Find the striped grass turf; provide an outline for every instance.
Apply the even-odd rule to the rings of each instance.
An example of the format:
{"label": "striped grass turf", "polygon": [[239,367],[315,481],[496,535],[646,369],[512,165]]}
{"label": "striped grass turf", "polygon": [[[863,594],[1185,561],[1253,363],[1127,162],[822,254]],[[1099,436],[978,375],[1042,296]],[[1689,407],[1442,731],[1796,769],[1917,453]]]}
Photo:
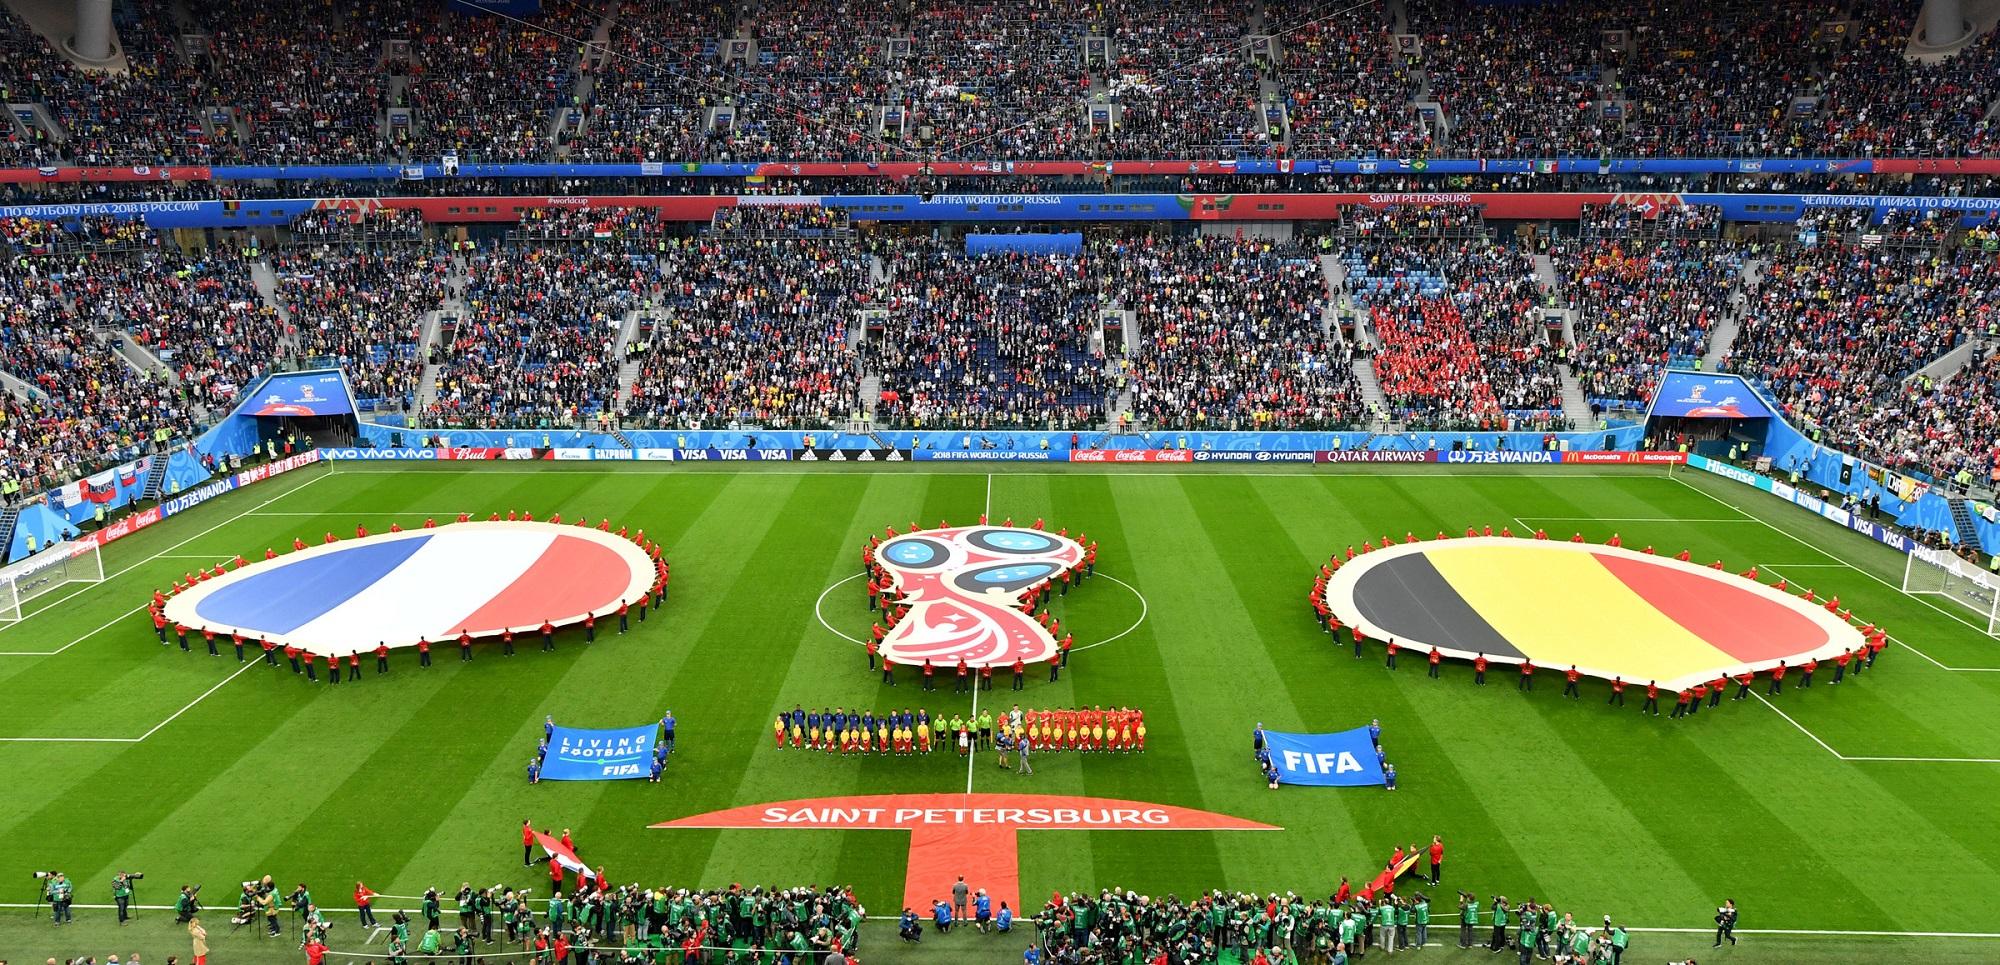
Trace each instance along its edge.
{"label": "striped grass turf", "polygon": [[[1030,779],[974,763],[973,789],[1131,798],[1219,811],[1285,827],[1277,834],[1023,832],[1023,900],[1110,884],[1181,895],[1208,888],[1325,893],[1343,875],[1372,874],[1392,846],[1443,834],[1450,848],[1445,885],[1553,900],[1585,920],[1609,913],[1635,925],[1700,927],[1723,895],[1745,906],[1745,927],[1999,933],[2000,845],[1982,818],[2000,790],[2000,764],[1843,760],[1837,757],[1996,758],[1991,711],[2000,675],[1945,669],[2000,667],[2000,647],[1935,605],[1899,594],[1900,556],[1723,480],[1651,470],[1585,474],[1477,466],[1460,472],[925,472],[915,466],[731,471],[518,467],[312,470],[217,501],[111,547],[107,583],[43,603],[31,619],[0,632],[0,652],[68,650],[54,656],[0,656],[0,737],[116,738],[127,742],[0,742],[0,830],[12,844],[0,868],[32,900],[31,868],[61,868],[79,881],[79,901],[107,901],[113,871],[148,871],[146,899],[167,902],[179,881],[206,882],[210,900],[227,903],[237,882],[269,872],[339,905],[357,878],[390,895],[501,881],[542,885],[541,873],[514,864],[519,822],[574,829],[583,856],[619,879],[693,886],[838,881],[854,885],[874,914],[898,911],[905,838],[892,831],[647,831],[648,823],[743,804],[825,795],[963,790],[964,760],[839,759],[770,748],[771,715],[796,703],[891,708],[918,704],[913,681],[888,691],[814,614],[823,589],[856,572],[861,542],[885,524],[968,522],[983,511],[1082,530],[1102,543],[1100,570],[1143,593],[1146,619],[1118,641],[1079,652],[1060,684],[1032,674],[1023,706],[1128,704],[1148,711],[1149,747],[1144,757],[1041,755]],[[1583,701],[1472,684],[1463,666],[1432,682],[1414,659],[1397,673],[1328,643],[1305,606],[1314,565],[1364,535],[1430,534],[1488,522],[1692,552],[1832,592],[1906,642],[1858,682],[1788,692],[1772,706],[1745,700],[1681,724],[1604,707],[1605,685],[1586,682]],[[236,669],[234,660],[161,649],[139,607],[149,590],[197,563],[334,532],[511,508],[606,517],[643,529],[671,550],[673,599],[633,634],[504,659],[488,648],[466,667],[448,650],[429,672],[401,654],[390,676],[334,690],[255,666],[196,702]],[[670,708],[679,719],[679,747],[664,783],[525,784],[520,775],[544,714],[584,727],[638,724]],[[1248,729],[1340,729],[1381,717],[1401,791],[1265,790],[1249,762]],[[1057,604],[1083,646],[1130,626],[1142,606],[1131,590],[1098,579]],[[827,595],[824,615],[857,636],[868,624],[858,581]],[[0,957],[47,954],[29,945],[0,940]],[[943,692],[921,702],[935,711],[970,703]],[[1923,945],[1946,960],[1962,940]]]}

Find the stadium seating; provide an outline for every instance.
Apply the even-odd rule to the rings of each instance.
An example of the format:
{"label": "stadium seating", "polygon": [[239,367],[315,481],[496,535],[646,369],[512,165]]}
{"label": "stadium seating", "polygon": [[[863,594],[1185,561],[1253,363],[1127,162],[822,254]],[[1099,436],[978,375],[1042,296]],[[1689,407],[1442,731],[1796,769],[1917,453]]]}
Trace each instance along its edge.
{"label": "stadium seating", "polygon": [[[327,162],[429,158],[454,151],[467,160],[857,160],[917,157],[1039,159],[1371,157],[1984,155],[1994,135],[1987,114],[2000,87],[2000,43],[1986,35],[1951,56],[1922,62],[1908,57],[1909,9],[1893,3],[1711,4],[1688,0],[1546,4],[1409,3],[1402,48],[1382,7],[1286,10],[1169,0],[1125,0],[1079,10],[1051,2],[765,3],[737,22],[710,4],[550,4],[527,21],[463,15],[442,4],[356,10],[330,0],[275,7],[246,0],[142,1],[120,7],[119,30],[130,71],[112,76],[79,71],[9,12],[0,51],[0,87],[45,107],[61,132],[23,127],[0,139],[0,163]],[[407,42],[408,54],[391,56],[382,41]]]}

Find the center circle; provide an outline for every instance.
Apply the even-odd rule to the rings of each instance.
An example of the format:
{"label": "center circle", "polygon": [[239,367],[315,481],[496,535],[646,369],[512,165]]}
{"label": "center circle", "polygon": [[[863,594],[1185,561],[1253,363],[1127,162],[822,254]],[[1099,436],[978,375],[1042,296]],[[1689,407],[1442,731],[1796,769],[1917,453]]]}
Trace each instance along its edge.
{"label": "center circle", "polygon": [[[1146,597],[1135,587],[1123,580],[1107,573],[1099,572],[1095,577],[1107,580],[1126,589],[1139,603],[1139,613],[1128,626],[1100,640],[1077,644],[1072,647],[1072,652],[1086,650],[1112,643],[1125,637],[1138,629],[1148,618],[1150,607]],[[830,633],[857,646],[866,647],[867,641],[839,629],[830,622],[824,612],[825,602],[837,589],[864,577],[863,573],[856,573],[829,584],[816,599],[814,609],[816,620]]]}

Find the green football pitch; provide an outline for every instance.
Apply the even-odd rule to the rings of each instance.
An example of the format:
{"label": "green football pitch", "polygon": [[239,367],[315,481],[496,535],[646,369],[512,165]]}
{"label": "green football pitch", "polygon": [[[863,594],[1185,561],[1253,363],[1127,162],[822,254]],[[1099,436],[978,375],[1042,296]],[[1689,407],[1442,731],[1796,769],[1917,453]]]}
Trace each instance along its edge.
{"label": "green football pitch", "polygon": [[[1277,833],[1022,832],[1020,889],[1032,912],[1052,890],[1329,892],[1340,876],[1369,877],[1394,845],[1443,835],[1450,850],[1443,887],[1549,900],[1587,922],[1606,914],[1643,929],[1634,948],[1640,962],[1703,953],[1712,906],[1735,897],[1747,939],[1717,958],[1770,961],[1992,960],[1999,955],[2000,647],[1950,601],[1902,595],[1899,553],[1714,476],[1653,470],[1354,468],[1341,471],[927,471],[921,466],[746,467],[735,473],[675,466],[342,466],[304,470],[207,504],[107,548],[105,582],[52,593],[0,634],[0,902],[0,959],[188,953],[160,910],[119,934],[104,909],[114,871],[145,871],[140,902],[168,905],[179,883],[203,883],[221,933],[239,882],[268,873],[340,907],[357,878],[389,896],[543,878],[516,863],[520,821],[573,830],[580,854],[615,880],[684,886],[849,883],[874,915],[899,911],[907,837],[898,831],[648,830],[649,824],[740,805],[834,795],[965,790],[1121,798],[1215,811],[1283,827]],[[1605,706],[1606,685],[1586,680],[1583,699],[1472,685],[1470,668],[1447,664],[1442,681],[1331,645],[1306,606],[1315,566],[1367,534],[1450,531],[1488,522],[1692,552],[1835,594],[1898,641],[1859,681],[1734,703],[1683,722]],[[334,533],[512,509],[603,517],[643,529],[667,548],[675,572],[670,602],[631,633],[503,659],[489,647],[465,665],[447,647],[428,671],[400,652],[391,673],[337,688],[310,686],[287,671],[159,646],[142,607],[151,590],[194,566]],[[1084,531],[1101,543],[1100,575],[1055,605],[1080,647],[1059,684],[1031,673],[1022,706],[1129,705],[1146,710],[1150,741],[1144,755],[1041,755],[1031,778],[953,756],[849,759],[771,748],[772,715],[793,705],[964,710],[968,697],[882,686],[853,642],[870,624],[858,581],[860,547],[887,524],[970,522],[982,512]],[[1380,718],[1401,789],[1266,789],[1249,757],[1250,729],[1341,730]],[[672,709],[680,726],[665,782],[524,783],[544,715],[583,728],[639,725]],[[1020,939],[949,936],[913,951],[872,933],[868,961],[1019,961]],[[34,917],[35,869],[60,869],[77,881],[78,928],[57,930]],[[296,961],[294,944],[259,940],[218,934],[215,961]],[[350,925],[335,949],[368,952]],[[1016,700],[1003,680],[986,702]]]}

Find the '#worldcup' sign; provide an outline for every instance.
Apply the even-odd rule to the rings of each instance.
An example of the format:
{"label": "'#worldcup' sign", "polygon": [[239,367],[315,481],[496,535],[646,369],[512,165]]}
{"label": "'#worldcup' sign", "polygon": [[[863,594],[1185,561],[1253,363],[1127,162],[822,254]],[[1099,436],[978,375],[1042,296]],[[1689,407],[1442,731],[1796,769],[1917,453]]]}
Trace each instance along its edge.
{"label": "'#worldcup' sign", "polygon": [[876,547],[876,560],[893,580],[893,592],[909,612],[884,638],[879,650],[886,661],[907,665],[955,666],[961,658],[970,666],[1010,666],[1017,660],[1030,664],[1054,658],[1058,643],[1048,629],[1018,607],[1026,592],[1082,564],[1085,548],[1067,537],[1031,529],[977,526],[919,531],[887,540]]}

